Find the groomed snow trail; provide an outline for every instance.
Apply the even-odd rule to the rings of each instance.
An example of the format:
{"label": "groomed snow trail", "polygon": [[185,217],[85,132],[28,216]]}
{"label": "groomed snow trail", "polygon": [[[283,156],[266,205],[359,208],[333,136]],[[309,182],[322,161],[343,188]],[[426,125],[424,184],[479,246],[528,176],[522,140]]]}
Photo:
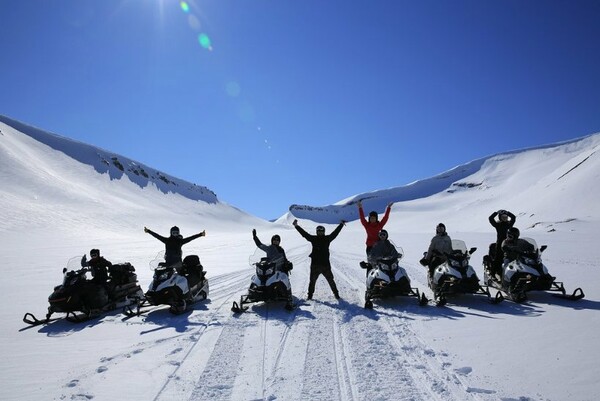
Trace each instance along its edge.
{"label": "groomed snow trail", "polygon": [[304,248],[298,246],[287,253],[294,264],[291,281],[297,307],[292,313],[285,310],[282,303],[252,304],[247,312],[235,315],[229,308],[246,290],[253,272],[246,270],[210,277],[211,292],[208,302],[196,304],[190,313],[171,317],[166,307],[153,310],[146,315],[127,319],[118,316],[104,321],[143,327],[142,335],[175,326],[177,333],[137,344],[124,352],[102,358],[96,371],[75,375],[72,381],[65,385],[67,399],[88,399],[94,396],[94,375],[102,374],[105,379],[139,368],[134,357],[143,352],[147,361],[149,352],[154,354],[155,365],[141,368],[152,380],[145,392],[132,393],[133,398],[160,400],[339,400],[344,401],[383,400],[486,400],[485,395],[475,392],[429,347],[411,330],[411,322],[422,310],[415,297],[402,297],[375,303],[375,310],[364,310],[364,271],[356,264],[357,254],[332,253],[333,270],[342,299],[336,301],[324,277],[319,277],[313,300],[305,301],[309,275],[309,261]]}

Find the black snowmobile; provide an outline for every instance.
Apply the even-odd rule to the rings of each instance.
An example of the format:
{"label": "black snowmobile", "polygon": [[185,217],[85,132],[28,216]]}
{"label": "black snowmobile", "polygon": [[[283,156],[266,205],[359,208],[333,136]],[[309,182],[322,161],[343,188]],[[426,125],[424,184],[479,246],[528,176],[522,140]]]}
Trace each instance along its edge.
{"label": "black snowmobile", "polygon": [[124,313],[129,316],[140,315],[147,306],[170,305],[169,311],[174,314],[180,314],[185,312],[189,306],[199,301],[207,299],[209,294],[209,284],[204,270],[197,255],[189,255],[184,258],[182,262],[178,262],[171,264],[164,262],[164,251],[159,253],[155,259],[149,264],[154,271],[153,280],[150,285],[148,290],[145,294],[145,298],[138,304],[135,311],[130,308],[125,308]]}
{"label": "black snowmobile", "polygon": [[130,263],[114,264],[108,268],[109,280],[105,283],[97,283],[87,279],[87,273],[91,270],[83,266],[85,262],[85,256],[70,259],[67,265],[63,270],[64,277],[62,285],[56,286],[48,298],[49,306],[45,319],[38,319],[31,313],[26,313],[23,318],[24,322],[31,325],[44,324],[61,318],[50,318],[55,313],[66,313],[65,319],[72,322],[81,322],[100,315],[106,312],[137,304],[139,299],[143,298],[143,292],[138,284],[135,269]]}
{"label": "black snowmobile", "polygon": [[496,289],[506,294],[508,298],[516,302],[524,302],[527,298],[526,293],[530,291],[547,291],[559,293],[553,295],[560,298],[571,300],[578,300],[584,298],[585,295],[580,287],[575,289],[573,293],[569,295],[566,291],[562,282],[557,282],[555,277],[549,274],[548,270],[541,260],[541,253],[548,247],[544,245],[539,248],[535,240],[528,238],[520,238],[531,244],[531,251],[525,252],[518,252],[518,257],[504,265],[502,277],[490,274],[490,267],[493,262],[492,255],[487,255],[483,257],[484,273],[484,281],[487,285]]}
{"label": "black snowmobile", "polygon": [[255,267],[255,273],[252,277],[248,293],[240,296],[240,303],[233,301],[232,311],[237,313],[246,311],[250,307],[244,306],[251,303],[262,302],[268,303],[273,302],[285,302],[285,309],[290,311],[294,309],[289,273],[293,267],[291,262],[287,261],[273,261],[266,257],[261,257],[263,251],[259,249],[250,257],[250,265]]}
{"label": "black snowmobile", "polygon": [[364,307],[368,309],[373,309],[373,299],[379,299],[400,296],[413,296],[418,298],[420,306],[426,305],[428,301],[424,294],[420,293],[418,289],[411,287],[411,282],[405,269],[398,264],[403,255],[403,248],[397,248],[400,257],[384,257],[378,258],[369,262],[361,262],[360,266],[368,271],[366,282],[365,303]]}
{"label": "black snowmobile", "polygon": [[470,264],[470,255],[477,251],[475,247],[468,250],[464,241],[460,240],[452,240],[452,252],[444,254],[443,262],[433,269],[433,274],[428,273],[428,284],[434,295],[434,300],[437,306],[442,306],[446,304],[448,295],[457,294],[481,294],[486,295],[491,302],[497,303],[503,300],[502,294],[498,294],[494,299],[487,288],[482,287],[475,271]]}

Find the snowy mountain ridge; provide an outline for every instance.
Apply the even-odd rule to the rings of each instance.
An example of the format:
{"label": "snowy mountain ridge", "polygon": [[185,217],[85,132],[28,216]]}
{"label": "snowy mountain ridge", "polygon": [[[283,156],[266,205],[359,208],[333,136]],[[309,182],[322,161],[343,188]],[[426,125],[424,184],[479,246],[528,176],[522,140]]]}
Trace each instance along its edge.
{"label": "snowy mountain ridge", "polygon": [[132,182],[143,188],[151,184],[164,193],[178,193],[190,199],[212,203],[218,202],[217,195],[206,187],[197,185],[161,172],[146,165],[112,152],[39,129],[4,116],[0,114],[0,121],[44,144],[64,153],[77,161],[92,166],[100,174],[108,173],[111,180],[119,180],[125,176]]}
{"label": "snowy mountain ridge", "polygon": [[[449,203],[453,203],[452,196],[467,192],[471,193],[483,202],[492,200],[499,195],[498,190],[503,192],[503,202],[511,203],[524,196],[533,196],[533,193],[539,193],[540,187],[536,184],[544,181],[546,190],[555,185],[560,185],[563,193],[555,196],[564,196],[569,194],[579,194],[574,198],[580,198],[580,194],[585,191],[585,181],[579,178],[583,175],[589,174],[589,179],[593,182],[599,181],[600,159],[598,152],[600,145],[600,133],[594,134],[568,141],[501,153],[475,160],[455,167],[433,177],[415,181],[407,185],[353,195],[332,205],[319,207],[304,205],[292,205],[289,209],[290,216],[283,216],[283,221],[295,217],[323,223],[336,223],[342,220],[350,221],[358,219],[357,203],[361,200],[366,213],[372,210],[382,213],[388,203],[410,203],[410,201],[421,200],[434,196],[446,198]],[[577,210],[587,215],[599,211],[594,203],[580,202],[582,209]],[[507,170],[509,164],[518,164],[520,169],[507,176],[503,172]],[[538,154],[543,154],[543,168],[540,168]],[[525,176],[526,180],[516,179],[514,173]],[[518,186],[510,185],[511,182],[519,182]],[[575,174],[579,177],[570,180]]]}

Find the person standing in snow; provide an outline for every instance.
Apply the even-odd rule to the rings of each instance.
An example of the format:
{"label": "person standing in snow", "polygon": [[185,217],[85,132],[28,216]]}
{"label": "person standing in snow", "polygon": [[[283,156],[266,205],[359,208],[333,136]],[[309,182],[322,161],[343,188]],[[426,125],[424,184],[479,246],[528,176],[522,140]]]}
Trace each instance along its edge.
{"label": "person standing in snow", "polygon": [[307,299],[312,299],[317,278],[322,274],[326,279],[336,299],[340,298],[331,268],[329,247],[331,242],[336,238],[345,224],[343,220],[330,235],[325,235],[325,228],[319,225],[316,229],[316,235],[309,234],[299,226],[297,220],[294,220],[292,224],[303,237],[312,244],[312,251],[309,257],[311,258],[310,273],[310,278],[308,290]]}
{"label": "person standing in snow", "polygon": [[391,209],[392,203],[388,203],[384,216],[380,222],[378,219],[378,215],[376,211],[371,211],[368,216],[368,221],[365,217],[364,212],[361,201],[358,202],[358,207],[361,224],[363,225],[365,229],[367,234],[366,245],[366,253],[368,257],[371,250],[375,244],[379,239],[378,235],[388,221]]}
{"label": "person standing in snow", "polygon": [[186,238],[183,238],[180,234],[179,228],[177,226],[173,226],[170,231],[170,237],[164,237],[154,232],[146,227],[144,227],[144,232],[149,234],[165,244],[165,261],[167,265],[171,265],[182,262],[182,246],[193,240],[206,235],[204,231]]}
{"label": "person standing in snow", "polygon": [[277,234],[272,236],[271,241],[271,245],[266,245],[261,242],[257,236],[256,228],[252,230],[253,239],[257,247],[264,251],[266,254],[266,256],[270,261],[275,263],[276,269],[283,272],[287,274],[292,268],[292,264],[287,259],[284,249],[280,245],[281,241],[281,237]]}
{"label": "person standing in snow", "polygon": [[[501,275],[503,258],[502,243],[506,238],[509,229],[514,226],[516,220],[516,216],[507,210],[500,210],[493,213],[489,216],[489,222],[496,230],[497,236],[496,243],[490,244],[489,251],[489,255],[492,259],[490,273],[492,275],[496,274]],[[497,216],[499,220],[495,220]]]}
{"label": "person standing in snow", "polygon": [[452,242],[446,231],[446,227],[443,223],[439,223],[436,227],[436,234],[432,239],[428,250],[420,262],[424,266],[428,266],[429,270],[429,275],[432,276],[435,268],[441,264],[447,259],[445,253],[452,253]]}

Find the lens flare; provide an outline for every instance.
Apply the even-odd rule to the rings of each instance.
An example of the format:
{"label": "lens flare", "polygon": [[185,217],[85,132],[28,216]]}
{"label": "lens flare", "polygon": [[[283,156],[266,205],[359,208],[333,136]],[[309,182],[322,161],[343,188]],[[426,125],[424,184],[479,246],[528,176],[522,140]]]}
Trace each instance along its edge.
{"label": "lens flare", "polygon": [[188,3],[184,1],[181,1],[180,4],[181,9],[186,13],[189,13],[190,9]]}
{"label": "lens flare", "polygon": [[208,50],[212,50],[212,47],[210,37],[209,39],[208,35],[202,33],[198,36],[198,40],[201,46],[206,49]]}

